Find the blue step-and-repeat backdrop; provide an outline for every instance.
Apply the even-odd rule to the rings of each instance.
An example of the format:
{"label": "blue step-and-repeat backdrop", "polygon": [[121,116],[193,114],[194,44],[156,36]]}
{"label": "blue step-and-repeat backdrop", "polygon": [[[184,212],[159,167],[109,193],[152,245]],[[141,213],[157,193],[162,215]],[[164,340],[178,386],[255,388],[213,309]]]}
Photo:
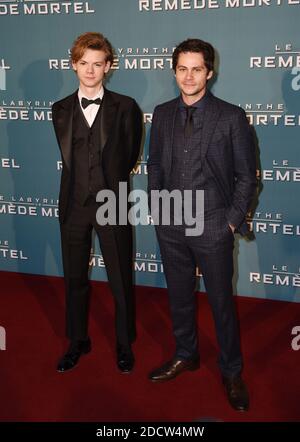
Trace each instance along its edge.
{"label": "blue step-and-repeat backdrop", "polygon": [[[217,51],[216,75],[211,87],[214,94],[245,109],[256,134],[258,167],[258,183],[256,201],[249,220],[254,239],[247,241],[237,236],[235,250],[236,269],[234,279],[235,290],[239,295],[300,302],[300,221],[299,217],[300,157],[300,0],[116,0],[58,1],[0,0],[0,270],[47,275],[62,275],[57,202],[61,169],[60,157],[51,122],[51,104],[74,91],[78,83],[69,63],[69,50],[76,36],[87,31],[102,32],[113,44],[116,56],[112,72],[106,84],[107,88],[134,97],[144,112],[145,134],[143,154],[132,174],[134,188],[146,188],[149,132],[153,110],[157,104],[173,98],[178,94],[171,66],[171,57],[174,45],[189,37],[197,37],[211,42]],[[165,283],[162,264],[153,226],[149,224],[135,228],[135,284],[164,287]],[[99,245],[95,244],[91,254],[92,279],[105,281],[106,275]]]}

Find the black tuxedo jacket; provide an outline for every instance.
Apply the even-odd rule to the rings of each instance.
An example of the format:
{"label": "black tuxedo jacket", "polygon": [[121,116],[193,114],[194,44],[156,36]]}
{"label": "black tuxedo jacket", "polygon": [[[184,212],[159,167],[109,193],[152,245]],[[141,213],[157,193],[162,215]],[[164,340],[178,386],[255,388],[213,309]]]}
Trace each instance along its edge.
{"label": "black tuxedo jacket", "polygon": [[[130,173],[134,166],[137,160],[139,155],[142,132],[142,119],[141,112],[134,99],[129,97],[112,92],[105,89],[104,94],[103,101],[101,105],[101,126],[99,134],[102,154],[102,165],[104,174],[108,189],[113,190],[118,196],[119,184],[120,181],[128,182]],[[74,106],[75,102],[78,98],[78,91],[75,91],[73,94],[53,104],[52,109],[52,119],[58,143],[61,153],[63,166],[62,171],[59,201],[59,216],[60,222],[64,222],[68,206],[72,181],[72,130]]]}
{"label": "black tuxedo jacket", "polygon": [[[202,137],[200,145],[201,164],[206,164],[213,175],[217,187],[226,205],[226,217],[229,223],[235,226],[237,231],[242,234],[246,234],[248,230],[245,217],[256,188],[256,169],[255,148],[253,134],[244,111],[238,107],[215,97],[208,91],[204,112],[204,119],[202,129]],[[150,147],[148,165],[149,190],[161,190],[168,187],[168,182],[172,165],[172,152],[173,136],[176,112],[179,102],[179,97],[156,107],[153,116],[150,140]]]}

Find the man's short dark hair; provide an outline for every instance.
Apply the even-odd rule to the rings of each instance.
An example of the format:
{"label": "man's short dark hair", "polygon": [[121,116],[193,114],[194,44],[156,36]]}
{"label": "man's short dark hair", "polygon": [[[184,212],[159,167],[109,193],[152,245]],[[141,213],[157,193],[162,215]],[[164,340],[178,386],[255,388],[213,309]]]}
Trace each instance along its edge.
{"label": "man's short dark hair", "polygon": [[187,39],[179,44],[175,49],[172,56],[172,67],[174,71],[176,71],[179,55],[183,53],[191,52],[202,53],[204,59],[205,65],[208,71],[213,71],[214,67],[214,63],[215,55],[213,46],[209,43],[199,39]]}

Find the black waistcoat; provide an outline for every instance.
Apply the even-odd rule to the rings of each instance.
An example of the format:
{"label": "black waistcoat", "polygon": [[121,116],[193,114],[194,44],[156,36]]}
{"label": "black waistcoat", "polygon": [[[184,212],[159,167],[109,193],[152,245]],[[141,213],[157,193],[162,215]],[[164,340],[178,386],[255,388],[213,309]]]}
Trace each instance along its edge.
{"label": "black waistcoat", "polygon": [[73,121],[72,144],[72,163],[73,185],[72,194],[75,201],[83,206],[91,197],[95,200],[96,195],[98,191],[107,187],[105,181],[102,165],[101,158],[100,131],[101,113],[101,106],[92,125],[90,128],[87,122],[82,111],[78,100],[75,101]]}
{"label": "black waistcoat", "polygon": [[203,111],[197,109],[194,114],[194,126],[192,135],[188,138],[184,138],[184,121],[180,112],[179,108],[176,113],[174,132],[172,155],[172,165],[168,188],[169,191],[178,189],[182,192],[185,190],[193,190],[193,202],[195,197],[195,190],[204,190],[205,206],[205,210],[219,207],[224,205],[222,198],[220,196],[213,177],[207,167],[206,163],[201,164],[201,150],[200,150],[202,134],[202,127],[204,115]]}

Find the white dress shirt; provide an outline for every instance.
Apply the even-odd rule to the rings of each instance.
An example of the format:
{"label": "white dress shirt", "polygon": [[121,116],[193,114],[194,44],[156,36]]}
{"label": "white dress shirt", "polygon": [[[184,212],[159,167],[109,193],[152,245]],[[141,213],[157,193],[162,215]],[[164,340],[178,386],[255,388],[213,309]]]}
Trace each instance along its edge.
{"label": "white dress shirt", "polygon": [[81,108],[84,115],[90,127],[91,127],[95,119],[100,106],[100,105],[94,103],[89,105],[84,109],[83,108],[81,104],[81,98],[85,98],[89,100],[94,100],[98,98],[103,99],[104,94],[104,90],[103,86],[102,86],[98,93],[93,97],[86,97],[83,93],[79,87],[78,93],[78,97]]}

